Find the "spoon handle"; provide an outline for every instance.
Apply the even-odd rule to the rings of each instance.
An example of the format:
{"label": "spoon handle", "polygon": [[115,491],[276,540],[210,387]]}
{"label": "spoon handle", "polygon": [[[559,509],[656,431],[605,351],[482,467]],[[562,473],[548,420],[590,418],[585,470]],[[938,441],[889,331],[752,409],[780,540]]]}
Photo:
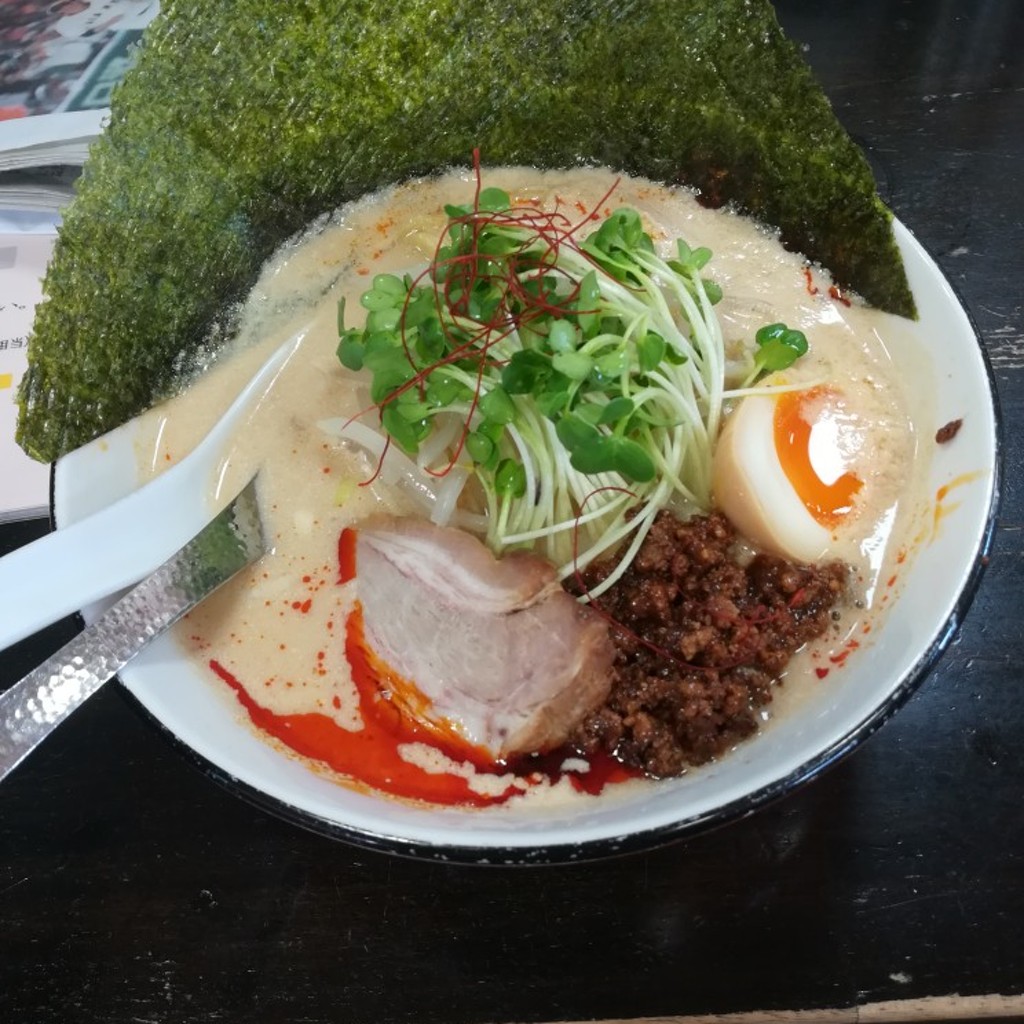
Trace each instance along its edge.
{"label": "spoon handle", "polygon": [[0,780],[7,776],[57,725],[155,639],[220,585],[264,553],[265,545],[256,502],[255,481],[251,481],[241,493],[188,543],[118,601],[97,620],[40,666],[0,695]]}
{"label": "spoon handle", "polygon": [[206,497],[216,480],[216,472],[232,435],[259,406],[277,374],[296,351],[304,336],[302,331],[285,342],[270,356],[199,445],[185,458],[147,484],[94,514],[45,536],[0,558],[0,651],[62,617],[126,588],[153,570],[201,529],[219,507],[212,507]]}

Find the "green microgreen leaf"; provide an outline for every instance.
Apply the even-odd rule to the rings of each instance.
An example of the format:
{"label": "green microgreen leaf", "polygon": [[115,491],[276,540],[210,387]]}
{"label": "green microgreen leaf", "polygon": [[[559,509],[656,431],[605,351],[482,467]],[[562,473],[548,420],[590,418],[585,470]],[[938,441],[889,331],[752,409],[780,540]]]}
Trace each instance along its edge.
{"label": "green microgreen leaf", "polygon": [[610,425],[632,415],[635,409],[634,402],[629,397],[620,396],[608,402],[602,410],[598,423],[602,425]]}
{"label": "green microgreen leaf", "polygon": [[506,433],[506,425],[485,420],[481,422],[477,428],[478,432],[488,437],[497,445]]}
{"label": "green microgreen leaf", "polygon": [[444,335],[438,330],[423,329],[416,332],[414,336],[414,347],[422,365],[429,365],[440,359],[445,353],[446,348]]}
{"label": "green microgreen leaf", "polygon": [[486,187],[479,193],[478,206],[481,211],[498,212],[503,212],[511,209],[511,200],[508,193],[498,187]]}
{"label": "green microgreen leaf", "polygon": [[518,330],[519,340],[524,350],[543,350],[547,343],[546,335],[540,329],[542,318],[538,317],[529,324],[521,323]]}
{"label": "green microgreen leaf", "polygon": [[406,330],[410,330],[421,327],[427,321],[432,320],[438,324],[434,297],[429,289],[418,288],[411,294],[403,315],[402,324]]}
{"label": "green microgreen leaf", "polygon": [[688,356],[684,353],[680,352],[672,345],[668,345],[665,354],[665,360],[674,366],[682,365],[688,361]]}
{"label": "green microgreen leaf", "polygon": [[610,275],[621,281],[641,280],[646,276],[632,255],[635,251],[650,253],[654,251],[653,242],[643,229],[642,222],[638,213],[630,208],[621,208],[607,217],[597,230],[586,239],[581,247],[590,256]]}
{"label": "green microgreen leaf", "polygon": [[469,293],[467,308],[467,313],[469,317],[480,322],[485,323],[492,320],[503,298],[503,291],[489,280],[481,280],[476,283]]}
{"label": "green microgreen leaf", "polygon": [[566,353],[575,351],[578,345],[579,335],[575,326],[567,320],[555,320],[551,325],[548,337],[548,346],[553,353]]}
{"label": "green microgreen leaf", "polygon": [[580,281],[577,299],[575,304],[577,312],[577,321],[585,339],[589,340],[597,334],[600,327],[601,315],[600,311],[601,299],[600,289],[596,272],[591,270]]}
{"label": "green microgreen leaf", "polygon": [[385,372],[375,374],[370,390],[371,400],[378,405],[386,402],[393,394],[399,388],[408,381],[408,377],[404,378],[392,373]]}
{"label": "green microgreen leaf", "polygon": [[416,391],[413,389],[403,394],[401,398],[392,404],[397,408],[398,413],[402,418],[411,423],[424,424],[434,408],[429,404],[416,399]]}
{"label": "green microgreen leaf", "polygon": [[478,409],[486,421],[504,425],[512,422],[516,416],[516,407],[514,402],[507,392],[501,386],[496,386],[482,396],[478,404]]}
{"label": "green microgreen leaf", "polygon": [[528,394],[538,389],[550,376],[553,369],[550,359],[539,352],[532,350],[521,350],[514,353],[502,372],[501,377],[502,386],[510,394]]}
{"label": "green microgreen leaf", "polygon": [[526,491],[526,474],[525,469],[521,463],[507,457],[499,463],[495,472],[494,484],[497,494],[502,497],[510,497],[519,498],[523,497]]}
{"label": "green microgreen leaf", "polygon": [[623,346],[600,357],[595,361],[594,366],[595,373],[601,381],[617,380],[628,367],[629,359],[628,352]]}
{"label": "green microgreen leaf", "polygon": [[496,466],[498,451],[497,445],[491,438],[482,433],[473,431],[466,435],[465,449],[474,461],[486,467],[493,460]]}
{"label": "green microgreen leaf", "polygon": [[565,352],[557,352],[552,358],[552,365],[555,370],[574,381],[581,381],[587,379],[594,367],[594,362],[590,357],[583,353],[575,351],[567,351]]}
{"label": "green microgreen leaf", "polygon": [[784,323],[775,323],[761,327],[756,333],[755,339],[759,348],[755,356],[755,364],[764,371],[775,372],[787,368],[808,351],[808,342],[802,331],[788,328]]}
{"label": "green microgreen leaf", "polygon": [[641,373],[648,373],[657,368],[665,357],[666,345],[665,339],[655,332],[648,332],[636,345],[638,364]]}
{"label": "green microgreen leaf", "polygon": [[366,367],[375,373],[392,370],[411,371],[409,360],[397,337],[386,332],[379,332],[367,338],[364,347],[363,363]]}
{"label": "green microgreen leaf", "polygon": [[595,426],[584,418],[578,413],[570,413],[560,419],[556,425],[556,432],[559,439],[565,448],[571,452],[581,446],[592,442],[602,437]]}
{"label": "green microgreen leaf", "polygon": [[341,363],[347,368],[354,371],[360,371],[363,366],[365,347],[361,339],[361,333],[354,330],[344,332],[337,347],[337,355]]}
{"label": "green microgreen leaf", "polygon": [[542,391],[535,396],[535,402],[539,412],[549,419],[554,419],[565,410],[569,403],[569,391],[564,389]]}
{"label": "green microgreen leaf", "polygon": [[398,326],[401,313],[399,308],[392,306],[372,310],[368,315],[366,323],[366,330],[370,332],[392,331]]}
{"label": "green microgreen leaf", "polygon": [[438,370],[429,375],[424,393],[428,402],[437,407],[447,407],[456,401],[468,399],[472,394],[466,386],[442,371]]}
{"label": "green microgreen leaf", "polygon": [[397,358],[376,368],[369,366],[369,355],[363,364],[373,370],[373,380],[371,384],[371,400],[378,405],[391,397],[394,392],[409,382],[415,374],[414,370],[403,357],[399,349]]}
{"label": "green microgreen leaf", "polygon": [[408,421],[402,414],[400,404],[395,401],[384,405],[381,414],[381,421],[384,428],[400,447],[410,455],[415,455],[418,451],[420,442],[429,429],[429,423]]}
{"label": "green microgreen leaf", "polygon": [[693,249],[682,239],[677,239],[678,261],[669,261],[669,266],[684,275],[699,272],[708,263],[712,256],[712,251],[704,246]]}
{"label": "green microgreen leaf", "polygon": [[617,472],[628,480],[640,483],[652,480],[657,470],[652,459],[640,444],[628,438],[610,435],[582,444],[573,450],[570,459],[573,467],[585,473]]}
{"label": "green microgreen leaf", "polygon": [[374,277],[371,289],[363,293],[360,300],[361,304],[369,311],[396,307],[400,307],[404,301],[406,290],[404,282],[394,275],[384,274],[379,274]]}
{"label": "green microgreen leaf", "polygon": [[723,292],[719,284],[712,280],[703,277],[702,283],[705,293],[709,301],[712,305],[716,305],[722,300]]}
{"label": "green microgreen leaf", "polygon": [[577,405],[574,410],[574,415],[588,424],[595,426],[601,423],[604,412],[604,406],[597,402],[587,400]]}

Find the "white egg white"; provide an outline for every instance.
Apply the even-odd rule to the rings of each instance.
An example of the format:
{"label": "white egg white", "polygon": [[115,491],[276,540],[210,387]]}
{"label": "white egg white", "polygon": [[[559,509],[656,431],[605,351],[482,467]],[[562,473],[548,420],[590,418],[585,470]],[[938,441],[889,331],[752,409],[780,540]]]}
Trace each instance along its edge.
{"label": "white egg white", "polygon": [[720,436],[714,459],[713,494],[718,507],[750,542],[766,551],[800,562],[814,563],[829,554],[833,535],[814,518],[787,477],[775,446],[774,419],[777,398],[767,395],[752,395],[742,399],[727,420]]}

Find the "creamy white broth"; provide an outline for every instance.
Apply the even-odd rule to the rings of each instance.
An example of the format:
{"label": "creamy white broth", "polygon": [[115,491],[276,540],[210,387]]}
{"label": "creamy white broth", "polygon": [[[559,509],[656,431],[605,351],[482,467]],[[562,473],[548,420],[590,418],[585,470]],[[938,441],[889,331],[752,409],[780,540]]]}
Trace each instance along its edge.
{"label": "creamy white broth", "polygon": [[[269,353],[294,332],[303,331],[303,341],[226,457],[219,485],[230,491],[259,467],[261,500],[275,549],[254,570],[232,582],[187,618],[176,634],[183,649],[204,665],[214,654],[260,704],[277,714],[323,712],[344,729],[361,729],[358,699],[344,651],[343,630],[358,582],[337,586],[337,546],[339,533],[375,509],[414,514],[420,509],[402,489],[378,483],[359,487],[373,472],[372,461],[324,434],[318,422],[356,414],[367,400],[336,358],[338,300],[344,298],[350,327],[363,315],[358,299],[376,273],[405,271],[428,263],[444,223],[443,204],[468,202],[475,184],[468,172],[456,172],[438,179],[400,186],[349,206],[285,247],[268,263],[242,311],[233,348],[182,394],[147,414],[138,457],[143,476],[158,473],[193,447]],[[678,236],[715,252],[707,271],[725,292],[718,310],[728,349],[746,343],[764,323],[782,321],[807,333],[812,352],[785,374],[787,381],[838,382],[865,419],[876,426],[866,442],[871,452],[862,508],[851,528],[837,532],[834,554],[855,566],[858,593],[829,638],[794,660],[778,711],[798,696],[824,646],[840,649],[881,606],[879,582],[889,580],[911,546],[926,507],[922,486],[927,463],[919,437],[930,437],[932,422],[924,360],[916,341],[897,318],[829,298],[829,278],[815,270],[808,281],[802,257],[784,251],[773,236],[747,219],[702,208],[689,193],[623,177],[599,213],[627,204],[640,210],[656,243],[670,246]],[[617,178],[605,169],[545,173],[530,169],[487,169],[486,184],[502,187],[516,199],[549,208],[558,200],[572,217],[578,207],[591,210]],[[919,385],[909,394],[902,385],[907,379]]]}

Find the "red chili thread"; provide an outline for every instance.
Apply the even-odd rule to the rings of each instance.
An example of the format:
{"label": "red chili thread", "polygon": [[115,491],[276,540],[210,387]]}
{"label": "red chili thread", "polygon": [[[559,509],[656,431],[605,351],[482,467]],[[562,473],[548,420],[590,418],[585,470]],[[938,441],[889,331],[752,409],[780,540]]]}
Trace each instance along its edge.
{"label": "red chili thread", "polygon": [[829,289],[829,294],[832,299],[841,303],[848,307],[852,305],[851,300],[844,296],[840,288],[833,284]]}

